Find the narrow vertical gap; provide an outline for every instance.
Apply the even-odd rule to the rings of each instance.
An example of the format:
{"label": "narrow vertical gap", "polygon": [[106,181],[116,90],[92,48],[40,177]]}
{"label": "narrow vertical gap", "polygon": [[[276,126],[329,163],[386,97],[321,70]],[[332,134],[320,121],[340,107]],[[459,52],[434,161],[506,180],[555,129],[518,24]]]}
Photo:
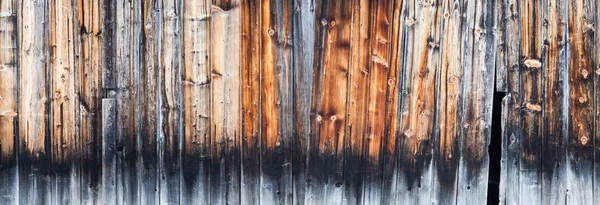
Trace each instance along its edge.
{"label": "narrow vertical gap", "polygon": [[502,137],[501,127],[502,113],[502,100],[506,94],[505,92],[494,92],[493,100],[492,123],[490,143],[488,148],[489,158],[488,190],[488,194],[487,201],[488,204],[498,204],[500,199],[499,196],[499,187],[501,167]]}

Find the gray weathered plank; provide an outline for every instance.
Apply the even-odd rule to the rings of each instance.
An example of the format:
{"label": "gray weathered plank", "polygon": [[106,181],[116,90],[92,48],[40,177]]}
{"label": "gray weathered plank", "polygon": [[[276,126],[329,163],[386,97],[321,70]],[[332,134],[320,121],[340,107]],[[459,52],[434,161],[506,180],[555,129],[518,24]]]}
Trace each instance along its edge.
{"label": "gray weathered plank", "polygon": [[117,153],[116,141],[117,135],[117,101],[113,98],[106,98],[102,100],[102,164],[101,197],[103,204],[117,204],[117,179],[116,175],[117,169],[116,157]]}

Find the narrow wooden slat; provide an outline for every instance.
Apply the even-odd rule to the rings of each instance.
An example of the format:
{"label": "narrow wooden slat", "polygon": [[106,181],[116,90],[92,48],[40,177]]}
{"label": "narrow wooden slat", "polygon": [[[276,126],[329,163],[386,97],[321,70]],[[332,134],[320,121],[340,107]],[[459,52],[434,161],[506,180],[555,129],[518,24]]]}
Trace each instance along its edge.
{"label": "narrow wooden slat", "polygon": [[291,71],[291,48],[292,44],[291,33],[291,20],[292,0],[276,1],[265,0],[260,5],[261,20],[260,33],[262,38],[261,57],[261,88],[260,104],[261,108],[260,121],[261,126],[260,151],[260,204],[291,204],[292,200],[291,161],[291,112]]}
{"label": "narrow wooden slat", "polygon": [[179,149],[181,131],[180,120],[181,108],[180,110],[181,92],[181,76],[180,71],[181,63],[180,52],[181,54],[180,25],[181,6],[178,0],[161,0],[159,4],[161,15],[160,26],[161,30],[160,37],[160,75],[159,79],[160,85],[160,103],[159,108],[160,112],[159,123],[159,155],[160,177],[159,186],[160,200],[159,204],[180,204],[180,147]]}
{"label": "narrow wooden slat", "polygon": [[[495,0],[479,0],[471,3],[475,3],[474,7],[473,24],[468,23],[465,30],[467,38],[473,37],[472,55],[465,52],[464,60],[472,62],[462,64],[464,69],[463,82],[463,107],[461,123],[461,152],[458,181],[457,204],[483,204],[487,202],[488,176],[489,159],[488,150],[491,132],[493,98],[494,86],[496,48],[495,39],[496,26],[495,17]],[[469,10],[466,18],[470,18],[472,14]]]}
{"label": "narrow wooden slat", "polygon": [[293,172],[293,204],[300,205],[305,204],[307,198],[308,178],[308,165],[310,156],[309,147],[311,140],[311,112],[313,81],[313,70],[315,49],[315,29],[317,21],[315,13],[320,1],[294,1],[293,10],[293,28],[292,41],[294,46],[293,57],[293,81],[294,93],[292,106],[293,108],[293,148],[293,160],[292,164]]}
{"label": "narrow wooden slat", "polygon": [[508,103],[509,97],[505,96],[502,100],[501,121],[501,130],[502,142],[501,149],[502,151],[500,160],[500,178],[499,187],[498,204],[506,204],[507,198],[506,200],[507,191],[508,193],[507,187],[508,183],[507,182],[509,177],[508,168],[508,160],[509,162],[507,150],[508,150],[507,142],[505,137],[507,132],[507,127],[508,107]]}
{"label": "narrow wooden slat", "polygon": [[464,1],[458,0],[445,0],[442,4],[443,10],[441,16],[442,43],[440,47],[441,51],[441,65],[439,71],[440,75],[436,82],[438,89],[437,127],[436,138],[434,142],[434,154],[433,158],[436,172],[433,177],[433,192],[436,193],[433,197],[433,202],[437,204],[454,204],[456,201],[460,152],[459,143],[461,139],[459,134],[461,129],[460,122],[462,111],[461,100],[466,93],[462,93],[463,79],[463,63],[467,60],[463,58],[464,51],[463,43],[465,40],[462,31],[464,24],[461,17],[464,10]]}
{"label": "narrow wooden slat", "polygon": [[101,172],[98,171],[102,165],[102,156],[101,133],[102,125],[101,110],[102,84],[106,88],[115,88],[116,79],[113,76],[112,68],[115,66],[112,63],[114,46],[111,43],[112,35],[111,12],[110,8],[102,8],[110,5],[111,0],[99,1],[83,0],[78,2],[77,8],[79,27],[79,33],[78,38],[81,38],[80,52],[77,76],[77,91],[79,94],[78,114],[81,142],[81,161],[80,165],[81,177],[81,204],[98,204],[101,198],[98,193],[97,189],[100,182],[100,178]]}
{"label": "narrow wooden slat", "polygon": [[239,173],[240,159],[239,149],[241,132],[241,85],[240,81],[241,73],[240,65],[241,31],[240,1],[223,1],[215,0],[212,7],[211,22],[211,65],[212,97],[211,148],[212,152],[211,185],[211,204],[239,203],[239,195],[240,177]]}
{"label": "narrow wooden slat", "polygon": [[404,70],[404,81],[401,86],[402,97],[400,134],[399,145],[399,153],[398,169],[400,173],[398,179],[397,190],[401,195],[397,203],[420,204],[430,203],[431,198],[430,191],[432,187],[432,144],[435,109],[435,77],[440,58],[439,50],[440,36],[439,24],[441,9],[440,4],[433,2],[423,2],[423,3],[408,1],[405,7],[408,11],[404,21],[407,31],[407,52]]}
{"label": "narrow wooden slat", "polygon": [[[141,1],[116,0],[114,12],[115,14],[114,37],[114,66],[117,90],[117,137],[116,141],[117,151],[117,193],[123,193],[118,196],[117,204],[136,204],[139,197],[138,189],[139,171],[137,167],[139,153],[138,148],[140,144],[138,141],[139,132],[141,128],[139,123],[140,115],[139,99],[140,67],[141,59],[140,48],[142,27],[141,22]],[[105,58],[110,57],[108,53],[102,53]],[[105,45],[110,45],[110,41],[104,40]],[[104,20],[103,23],[109,23]]]}
{"label": "narrow wooden slat", "polygon": [[385,146],[384,142],[387,138],[386,129],[390,126],[386,120],[387,93],[389,86],[394,84],[394,79],[388,79],[390,71],[390,47],[392,24],[390,20],[392,16],[393,2],[385,0],[370,1],[369,13],[373,14],[371,22],[370,47],[370,57],[369,68],[367,69],[369,81],[368,87],[366,121],[364,148],[365,165],[365,176],[363,190],[363,204],[377,204],[381,203],[382,190],[381,183],[382,185],[383,157],[382,152]]}
{"label": "narrow wooden slat", "polygon": [[[593,145],[595,148],[600,146],[600,106],[600,67],[597,63],[596,66],[592,68],[592,72],[594,76],[594,109],[593,113],[595,113],[594,128],[594,140]],[[596,203],[600,203],[600,184],[600,151],[594,149],[594,156],[593,187],[593,191],[594,195],[593,202]],[[600,22],[600,15],[598,12],[600,8],[600,3],[596,2],[595,7],[595,14],[594,19],[596,23],[593,31],[598,31],[600,28],[597,22]],[[594,35],[595,39],[594,50],[597,51],[600,47],[600,35]],[[600,52],[594,52],[594,62],[600,62]],[[565,142],[569,142],[566,139]]]}
{"label": "narrow wooden slat", "polygon": [[0,202],[8,204],[17,204],[19,199],[17,189],[19,177],[17,171],[17,149],[18,144],[17,119],[18,115],[17,110],[17,86],[18,81],[17,70],[18,57],[17,38],[17,1],[14,0],[0,2],[0,53],[3,53],[0,57],[0,184],[3,184],[0,188]]}
{"label": "narrow wooden slat", "polygon": [[81,134],[78,129],[79,107],[79,98],[77,95],[77,79],[79,71],[80,39],[76,32],[77,24],[77,5],[75,1],[59,1],[53,0],[49,2],[49,36],[50,67],[52,68],[51,81],[51,118],[52,164],[53,180],[52,184],[53,204],[64,204],[75,201],[79,202],[81,197],[80,194],[79,165],[81,157],[80,149],[81,143]]}
{"label": "narrow wooden slat", "polygon": [[245,0],[241,2],[242,9],[240,15],[247,18],[242,18],[242,51],[241,55],[242,77],[242,107],[243,113],[242,134],[241,183],[240,188],[241,194],[241,204],[260,204],[260,172],[261,136],[261,123],[260,119],[261,112],[260,108],[262,104],[260,94],[262,89],[260,84],[261,76],[261,56],[262,52],[261,33],[264,32],[261,26],[261,1],[257,0]]}
{"label": "narrow wooden slat", "polygon": [[520,195],[521,203],[541,204],[541,162],[542,158],[541,154],[542,136],[541,115],[542,117],[541,100],[542,83],[541,78],[541,46],[542,41],[541,32],[542,17],[540,0],[525,0],[521,2],[520,10],[521,22],[521,50],[520,77],[521,85],[519,95],[522,101],[521,106],[521,116],[523,117],[521,123],[522,135],[520,140],[521,144],[520,169]]}
{"label": "narrow wooden slat", "polygon": [[495,80],[496,84],[495,90],[498,92],[507,92],[507,77],[508,67],[506,59],[507,57],[507,35],[510,35],[506,32],[513,32],[511,31],[507,31],[507,27],[508,15],[510,13],[508,9],[508,0],[498,0],[495,5],[496,9],[495,21],[497,22],[496,43],[497,47],[496,48],[496,73]]}
{"label": "narrow wooden slat", "polygon": [[140,59],[142,63],[139,68],[139,113],[140,117],[139,121],[138,150],[138,159],[137,163],[139,163],[138,169],[138,203],[143,204],[159,204],[159,172],[158,134],[159,118],[158,114],[160,107],[158,95],[159,84],[160,56],[160,47],[159,43],[161,32],[159,1],[153,0],[143,0],[141,7],[141,25],[144,30],[140,42]]}
{"label": "narrow wooden slat", "polygon": [[310,183],[305,197],[307,204],[336,204],[341,202],[343,190],[343,147],[346,134],[345,129],[347,113],[347,93],[349,65],[351,56],[350,50],[352,10],[352,2],[348,1],[335,0],[321,2],[322,6],[316,10],[319,15],[320,22],[316,28],[317,42],[315,53],[312,108],[311,109],[311,124],[310,153],[308,168]]}
{"label": "narrow wooden slat", "polygon": [[360,204],[363,200],[363,185],[365,169],[363,169],[364,165],[363,147],[367,118],[366,112],[367,112],[369,76],[371,44],[369,38],[371,34],[370,29],[371,12],[369,12],[370,6],[370,1],[366,0],[353,0],[352,18],[351,51],[351,62],[349,75],[348,98],[348,120],[346,126],[346,133],[344,149],[344,192],[342,202],[346,204]]}
{"label": "narrow wooden slat", "polygon": [[564,39],[566,39],[567,26],[561,22],[566,22],[566,1],[549,0],[542,4],[544,11],[544,18],[549,24],[542,27],[544,41],[542,57],[543,61],[542,65],[543,75],[543,96],[542,103],[543,107],[542,120],[543,133],[542,156],[542,204],[563,204],[566,200],[567,191],[566,182],[566,166],[567,125],[565,119],[567,119],[568,108],[566,104],[568,97],[565,87],[568,83],[567,56],[566,56]]}
{"label": "narrow wooden slat", "polygon": [[182,62],[182,118],[183,128],[182,155],[181,204],[210,204],[211,133],[211,106],[210,51],[210,37],[209,24],[211,4],[209,0],[185,0],[182,4]]}
{"label": "narrow wooden slat", "polygon": [[[50,148],[51,148],[49,120],[51,98],[50,93],[50,68],[48,64],[49,59],[48,20],[47,15],[48,1],[19,1],[17,13],[19,56],[19,84],[18,123],[19,142],[19,176],[25,176],[19,178],[19,204],[51,204],[50,161],[51,157]],[[35,72],[39,75],[31,75]]]}
{"label": "narrow wooden slat", "polygon": [[504,121],[505,125],[502,143],[503,151],[506,155],[503,159],[506,171],[507,178],[501,186],[504,190],[500,191],[505,193],[500,200],[505,204],[518,204],[520,200],[519,174],[520,160],[520,140],[521,134],[520,127],[520,100],[519,96],[520,88],[520,71],[519,67],[520,59],[520,23],[519,25],[520,18],[518,10],[520,0],[507,0],[507,6],[504,8],[507,13],[506,22],[506,48],[507,82],[507,116]]}
{"label": "narrow wooden slat", "polygon": [[117,183],[116,171],[117,171],[116,155],[117,149],[116,145],[117,129],[117,101],[113,98],[102,99],[102,165],[102,177],[101,188],[102,204],[115,204],[117,201],[117,194],[119,194],[116,189]]}
{"label": "narrow wooden slat", "polygon": [[594,29],[596,9],[594,1],[576,0],[570,0],[567,5],[568,11],[568,67],[569,85],[568,146],[567,165],[568,172],[567,176],[568,188],[567,204],[593,204],[593,172],[594,152],[593,141],[590,141],[594,135],[594,120],[593,106],[594,102],[593,92],[594,66],[596,66],[594,59],[594,43],[595,38]]}

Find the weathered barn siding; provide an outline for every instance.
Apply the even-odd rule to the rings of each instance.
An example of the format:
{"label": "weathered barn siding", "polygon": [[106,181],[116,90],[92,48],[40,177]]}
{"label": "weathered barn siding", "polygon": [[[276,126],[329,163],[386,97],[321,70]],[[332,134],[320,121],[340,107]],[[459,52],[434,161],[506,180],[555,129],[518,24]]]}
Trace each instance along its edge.
{"label": "weathered barn siding", "polygon": [[[599,122],[600,94],[596,26],[600,4],[592,0],[257,0],[0,0],[0,204],[482,204],[498,200],[488,197],[489,146],[493,126],[502,126],[502,155],[499,204],[600,204],[600,182],[596,144],[600,143]],[[493,108],[494,92],[507,92],[500,107]],[[502,124],[492,124],[492,110],[502,117]]]}

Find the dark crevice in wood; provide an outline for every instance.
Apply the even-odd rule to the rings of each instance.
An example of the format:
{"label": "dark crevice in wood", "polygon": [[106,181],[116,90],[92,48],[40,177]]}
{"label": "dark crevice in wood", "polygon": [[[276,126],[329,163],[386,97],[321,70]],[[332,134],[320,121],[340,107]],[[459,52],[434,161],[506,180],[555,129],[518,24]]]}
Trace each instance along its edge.
{"label": "dark crevice in wood", "polygon": [[502,121],[502,101],[506,94],[505,92],[494,92],[493,103],[492,119],[491,138],[490,143],[488,148],[489,158],[488,190],[488,194],[487,201],[488,204],[498,204],[500,199],[499,196],[499,189],[501,170],[502,142],[501,121]]}

